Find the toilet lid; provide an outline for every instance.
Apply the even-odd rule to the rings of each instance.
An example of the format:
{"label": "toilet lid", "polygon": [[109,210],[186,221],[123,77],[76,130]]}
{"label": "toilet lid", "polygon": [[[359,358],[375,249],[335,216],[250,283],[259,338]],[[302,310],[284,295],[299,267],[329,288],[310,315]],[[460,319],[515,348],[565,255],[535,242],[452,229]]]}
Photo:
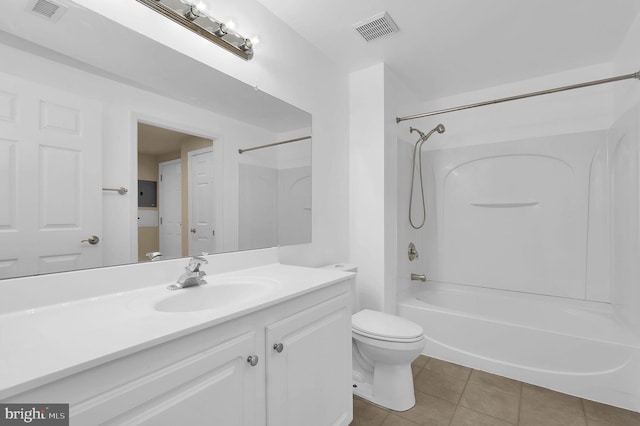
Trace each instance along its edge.
{"label": "toilet lid", "polygon": [[367,336],[381,339],[398,340],[407,340],[419,338],[423,336],[423,329],[417,324],[404,318],[377,311],[366,309],[352,315],[352,327],[354,332]]}

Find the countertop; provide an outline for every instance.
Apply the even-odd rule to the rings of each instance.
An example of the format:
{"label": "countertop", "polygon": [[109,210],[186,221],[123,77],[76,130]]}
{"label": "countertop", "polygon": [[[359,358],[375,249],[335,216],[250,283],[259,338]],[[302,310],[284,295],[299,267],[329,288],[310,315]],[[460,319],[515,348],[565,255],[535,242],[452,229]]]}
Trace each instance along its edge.
{"label": "countertop", "polygon": [[188,312],[160,312],[153,307],[159,301],[191,291],[198,291],[197,287],[171,291],[166,289],[168,282],[128,291],[0,315],[0,400],[58,379],[121,357],[271,306],[347,279],[355,274],[341,271],[292,266],[277,263],[204,277],[212,285],[230,279],[257,279],[276,283],[271,291],[259,297],[226,307]]}

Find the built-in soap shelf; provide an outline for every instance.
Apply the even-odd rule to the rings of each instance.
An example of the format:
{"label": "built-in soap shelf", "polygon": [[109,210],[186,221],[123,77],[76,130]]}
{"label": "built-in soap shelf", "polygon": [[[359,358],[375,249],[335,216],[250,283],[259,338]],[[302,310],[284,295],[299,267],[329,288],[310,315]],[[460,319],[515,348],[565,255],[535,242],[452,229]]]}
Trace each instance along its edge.
{"label": "built-in soap shelf", "polygon": [[528,201],[524,202],[500,202],[478,203],[470,203],[473,207],[492,208],[512,208],[529,207],[539,205],[539,201]]}

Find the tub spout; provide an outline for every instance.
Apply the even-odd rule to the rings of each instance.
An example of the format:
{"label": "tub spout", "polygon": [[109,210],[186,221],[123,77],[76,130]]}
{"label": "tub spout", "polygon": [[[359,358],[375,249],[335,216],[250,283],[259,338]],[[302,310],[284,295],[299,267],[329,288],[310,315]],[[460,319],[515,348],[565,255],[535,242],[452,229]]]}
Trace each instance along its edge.
{"label": "tub spout", "polygon": [[421,274],[411,273],[411,280],[414,281],[418,281],[426,282],[426,276],[425,274]]}

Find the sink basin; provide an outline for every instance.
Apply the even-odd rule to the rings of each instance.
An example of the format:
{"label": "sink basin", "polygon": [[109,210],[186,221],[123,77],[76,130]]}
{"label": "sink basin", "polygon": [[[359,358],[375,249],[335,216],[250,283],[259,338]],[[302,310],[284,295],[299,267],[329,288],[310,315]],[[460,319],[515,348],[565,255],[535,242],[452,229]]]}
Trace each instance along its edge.
{"label": "sink basin", "polygon": [[157,302],[154,306],[155,310],[163,312],[189,312],[207,310],[226,309],[262,298],[274,292],[277,287],[277,281],[260,278],[243,278],[232,277],[222,280],[211,280],[208,284],[171,291],[171,295]]}

